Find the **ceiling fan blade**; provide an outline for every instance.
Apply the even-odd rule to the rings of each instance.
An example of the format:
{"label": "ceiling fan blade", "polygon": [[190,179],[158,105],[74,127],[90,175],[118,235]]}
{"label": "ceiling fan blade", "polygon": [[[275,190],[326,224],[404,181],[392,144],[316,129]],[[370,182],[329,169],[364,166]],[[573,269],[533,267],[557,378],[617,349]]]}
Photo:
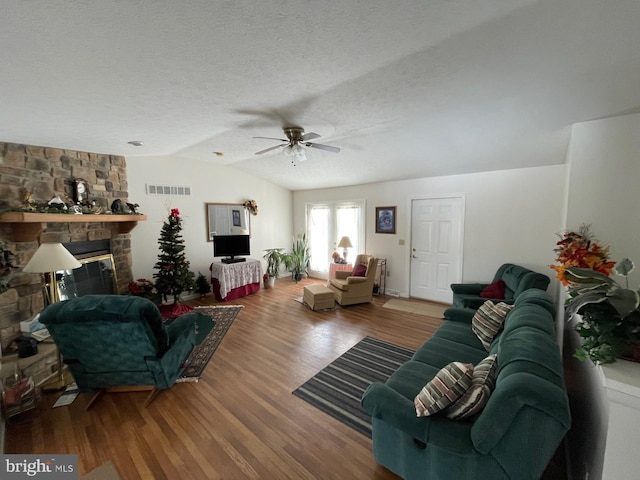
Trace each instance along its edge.
{"label": "ceiling fan blade", "polygon": [[276,149],[281,148],[285,146],[285,144],[281,145],[277,145],[254,153],[257,155],[263,154]]}
{"label": "ceiling fan blade", "polygon": [[252,138],[261,139],[265,139],[287,142],[288,144],[289,140],[280,138],[269,137],[255,136]]}
{"label": "ceiling fan blade", "polygon": [[308,132],[310,133],[306,133],[300,137],[301,142],[302,141],[306,141],[318,138],[320,138],[320,135],[316,133],[312,132]]}
{"label": "ceiling fan blade", "polygon": [[338,147],[308,142],[310,143],[305,143],[305,146],[319,149],[335,153],[338,153],[342,150]]}

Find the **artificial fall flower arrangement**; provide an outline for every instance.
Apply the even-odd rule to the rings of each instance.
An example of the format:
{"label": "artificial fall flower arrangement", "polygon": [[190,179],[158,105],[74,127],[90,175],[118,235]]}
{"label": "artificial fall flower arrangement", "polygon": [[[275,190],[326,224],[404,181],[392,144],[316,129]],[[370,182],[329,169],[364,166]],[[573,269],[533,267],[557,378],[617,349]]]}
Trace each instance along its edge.
{"label": "artificial fall flower arrangement", "polygon": [[556,244],[556,262],[560,265],[551,265],[549,266],[557,272],[557,278],[566,286],[570,284],[566,274],[567,269],[573,267],[586,268],[601,273],[606,276],[610,275],[615,262],[609,260],[609,248],[593,238],[593,236],[590,232],[590,225],[583,225],[576,231],[569,231],[561,235],[561,239]]}
{"label": "artificial fall flower arrangement", "polygon": [[249,212],[253,215],[257,215],[258,213],[258,206],[255,200],[246,200],[243,204],[244,207],[249,210]]}
{"label": "artificial fall flower arrangement", "polygon": [[[582,360],[589,358],[595,363],[600,364],[614,363],[619,357],[634,361],[640,361],[640,291],[628,289],[628,276],[636,267],[630,259],[624,259],[617,263],[610,261],[608,248],[593,238],[589,231],[589,225],[582,225],[578,231],[563,234],[555,249],[557,256],[556,261],[561,265],[550,265],[557,273],[558,279],[568,288],[567,293],[568,297],[565,305],[568,320],[575,314],[579,314],[578,320],[575,330],[583,339],[582,346],[576,351],[575,356]],[[625,277],[625,288],[609,276],[613,274]]]}

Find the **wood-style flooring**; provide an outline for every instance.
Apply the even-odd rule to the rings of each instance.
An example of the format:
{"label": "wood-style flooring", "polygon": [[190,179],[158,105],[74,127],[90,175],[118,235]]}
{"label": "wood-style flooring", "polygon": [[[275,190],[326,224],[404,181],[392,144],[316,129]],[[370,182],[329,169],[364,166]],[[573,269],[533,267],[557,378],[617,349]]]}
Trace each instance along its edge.
{"label": "wood-style flooring", "polygon": [[[367,335],[414,349],[420,346],[441,324],[441,320],[382,308],[385,297],[375,297],[372,303],[341,308],[327,312],[313,312],[293,299],[303,295],[303,285],[322,282],[316,279],[305,279],[297,284],[287,277],[278,279],[275,287],[231,302],[244,306],[217,350],[198,383],[177,384],[160,394],[147,409],[142,406],[148,392],[105,394],[86,412],[89,394],[81,394],[71,406],[51,409],[58,394],[44,394],[39,408],[7,420],[5,453],[78,454],[81,475],[111,460],[123,479],[398,479],[394,475],[374,462],[369,439],[296,397],[291,392]],[[210,295],[189,304],[218,304]]]}

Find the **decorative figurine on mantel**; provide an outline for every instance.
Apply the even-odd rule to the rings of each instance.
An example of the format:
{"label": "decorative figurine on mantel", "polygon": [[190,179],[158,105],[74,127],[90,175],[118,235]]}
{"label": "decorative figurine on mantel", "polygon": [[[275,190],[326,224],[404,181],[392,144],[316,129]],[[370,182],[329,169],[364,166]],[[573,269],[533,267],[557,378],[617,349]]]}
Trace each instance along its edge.
{"label": "decorative figurine on mantel", "polygon": [[139,208],[139,204],[135,203],[124,202],[120,199],[115,199],[112,203],[110,208],[113,214],[121,214],[119,215],[128,214],[134,214],[138,215],[140,213],[136,210]]}
{"label": "decorative figurine on mantel", "polygon": [[90,205],[89,198],[89,185],[87,181],[81,178],[76,178],[73,183],[73,200],[76,205]]}

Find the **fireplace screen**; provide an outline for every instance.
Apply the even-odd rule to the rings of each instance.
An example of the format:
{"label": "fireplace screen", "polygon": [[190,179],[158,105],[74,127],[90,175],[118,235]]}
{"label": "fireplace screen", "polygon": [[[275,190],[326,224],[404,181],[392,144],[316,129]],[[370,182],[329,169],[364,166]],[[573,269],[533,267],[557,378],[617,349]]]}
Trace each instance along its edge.
{"label": "fireplace screen", "polygon": [[56,272],[56,278],[58,285],[61,300],[79,297],[92,294],[115,294],[117,290],[116,270],[112,254],[106,254],[77,260],[83,265],[81,267],[71,270],[61,270]]}

